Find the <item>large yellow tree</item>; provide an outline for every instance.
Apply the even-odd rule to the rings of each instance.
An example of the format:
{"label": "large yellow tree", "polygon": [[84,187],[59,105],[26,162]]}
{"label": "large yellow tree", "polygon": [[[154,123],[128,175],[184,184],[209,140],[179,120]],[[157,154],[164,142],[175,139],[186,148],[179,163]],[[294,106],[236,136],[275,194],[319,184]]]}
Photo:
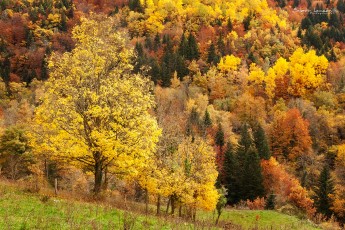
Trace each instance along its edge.
{"label": "large yellow tree", "polygon": [[94,173],[94,194],[101,192],[103,172],[106,169],[115,173],[133,175],[137,174],[154,151],[160,132],[156,121],[149,113],[149,109],[154,106],[154,96],[150,93],[152,85],[148,78],[132,73],[133,50],[126,46],[126,40],[123,34],[117,32],[116,23],[113,19],[96,16],[90,19],[82,19],[82,23],[73,30],[73,37],[77,41],[75,49],[62,55],[53,54],[49,62],[50,77],[44,86],[44,95],[41,99],[41,103],[36,110],[34,119],[36,126],[33,136],[33,142],[36,152],[58,156],[68,160],[78,166],[87,168]]}

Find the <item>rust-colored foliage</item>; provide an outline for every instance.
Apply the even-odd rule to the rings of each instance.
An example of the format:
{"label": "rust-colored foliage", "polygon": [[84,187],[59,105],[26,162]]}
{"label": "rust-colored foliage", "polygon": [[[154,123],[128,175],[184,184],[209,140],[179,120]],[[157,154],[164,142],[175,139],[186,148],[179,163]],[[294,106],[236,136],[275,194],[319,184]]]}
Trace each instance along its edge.
{"label": "rust-colored foliage", "polygon": [[287,173],[285,169],[282,165],[278,163],[274,157],[272,157],[268,160],[264,160],[261,162],[262,170],[264,178],[264,184],[266,191],[270,191],[277,195],[277,200],[282,203],[286,202],[290,202],[297,207],[305,211],[307,214],[312,215],[315,213],[315,209],[313,206],[313,201],[309,197],[306,189],[302,187],[297,179],[293,176]]}
{"label": "rust-colored foliage", "polygon": [[307,120],[303,119],[298,109],[294,108],[289,110],[284,114],[277,114],[275,119],[271,127],[270,132],[270,136],[272,152],[279,159],[287,159],[293,161],[302,156],[306,154],[310,154],[312,141],[308,131],[309,123]]}

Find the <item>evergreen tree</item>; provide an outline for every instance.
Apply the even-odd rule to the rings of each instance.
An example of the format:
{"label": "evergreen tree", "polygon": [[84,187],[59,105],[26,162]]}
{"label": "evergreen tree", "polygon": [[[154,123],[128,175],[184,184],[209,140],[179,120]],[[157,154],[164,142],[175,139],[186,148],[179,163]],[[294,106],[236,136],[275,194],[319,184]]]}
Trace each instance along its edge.
{"label": "evergreen tree", "polygon": [[247,16],[243,21],[243,23],[245,31],[248,31],[249,29],[250,23],[252,18],[251,15]]}
{"label": "evergreen tree", "polygon": [[275,208],[275,195],[271,193],[268,197],[265,204],[265,209],[268,210],[274,210]]}
{"label": "evergreen tree", "polygon": [[241,199],[246,200],[246,199],[253,200],[258,197],[260,197],[264,196],[265,192],[263,185],[263,179],[261,166],[259,157],[257,152],[254,146],[250,146],[248,150],[245,154],[245,159],[243,171],[241,185],[242,183]]}
{"label": "evergreen tree", "polygon": [[162,59],[161,72],[162,76],[161,77],[162,82],[162,86],[166,87],[170,86],[171,82],[171,77],[174,71],[175,71],[174,67],[175,61],[174,62],[175,57],[174,56],[173,47],[169,36],[164,36],[163,39],[165,43],[164,52]]}
{"label": "evergreen tree", "polygon": [[221,148],[223,147],[225,143],[224,142],[224,132],[220,123],[218,125],[218,129],[216,134],[215,137],[215,144]]}
{"label": "evergreen tree", "polygon": [[175,53],[174,57],[174,61],[175,65],[174,68],[177,73],[177,74],[181,81],[185,75],[186,77],[189,73],[189,70],[187,66],[186,65],[185,58],[177,53]]}
{"label": "evergreen tree", "polygon": [[344,0],[338,0],[337,4],[337,8],[340,12],[345,13],[345,4]]}
{"label": "evergreen tree", "polygon": [[149,64],[151,68],[150,71],[151,80],[156,84],[157,84],[160,79],[161,81],[161,69],[159,64],[157,60],[158,59],[153,58],[150,60],[150,64]]}
{"label": "evergreen tree", "polygon": [[293,4],[293,8],[297,8],[299,6],[300,2],[300,0],[294,0]]}
{"label": "evergreen tree", "polygon": [[233,26],[230,18],[228,18],[227,23],[227,27],[229,32],[231,32],[233,30]]}
{"label": "evergreen tree", "polygon": [[129,0],[128,7],[129,5],[130,10],[143,13],[143,7],[141,5],[140,0]]}
{"label": "evergreen tree", "polygon": [[60,30],[66,32],[67,30],[67,18],[64,12],[62,10],[61,16],[61,20],[59,28]]}
{"label": "evergreen tree", "polygon": [[157,33],[154,39],[154,42],[153,47],[154,51],[157,51],[160,47],[161,43],[159,34]]}
{"label": "evergreen tree", "polygon": [[340,23],[338,17],[336,13],[331,13],[330,15],[329,24],[330,26],[334,26],[335,28],[339,28],[341,24]]}
{"label": "evergreen tree", "polygon": [[320,175],[317,186],[315,190],[315,205],[317,209],[318,212],[323,214],[328,217],[329,217],[333,214],[332,213],[331,209],[333,201],[331,197],[334,193],[334,186],[333,181],[331,177],[328,165],[325,165]]}
{"label": "evergreen tree", "polygon": [[332,47],[328,60],[331,61],[336,62],[337,61],[337,57]]}
{"label": "evergreen tree", "polygon": [[187,57],[189,50],[188,44],[188,40],[186,38],[184,32],[181,37],[179,46],[178,51],[179,54],[184,57]]}
{"label": "evergreen tree", "polygon": [[256,129],[255,129],[253,134],[254,138],[254,142],[259,155],[260,159],[263,159],[268,160],[270,157],[271,156],[267,139],[266,135],[264,130],[260,124],[259,123]]}
{"label": "evergreen tree", "polygon": [[151,37],[149,35],[145,37],[145,48],[151,50],[152,50],[153,46]]}
{"label": "evergreen tree", "polygon": [[249,128],[247,124],[244,124],[241,129],[241,137],[239,143],[239,149],[243,149],[239,151],[242,151],[244,153],[248,151],[249,148],[253,143],[252,139],[249,132]]}
{"label": "evergreen tree", "polygon": [[217,56],[215,47],[214,43],[211,43],[211,44],[208,50],[207,57],[207,62],[210,64],[217,64],[219,61],[219,57]]}
{"label": "evergreen tree", "polygon": [[239,166],[235,152],[235,151],[229,142],[227,145],[227,147],[225,152],[223,168],[224,178],[224,185],[228,192],[227,197],[228,203],[232,205],[238,203],[240,200],[240,191],[239,170]]}
{"label": "evergreen tree", "polygon": [[257,60],[253,53],[254,52],[250,52],[248,56],[248,61],[249,59],[252,63],[256,63]]}
{"label": "evergreen tree", "polygon": [[135,46],[135,51],[137,55],[136,63],[135,63],[133,71],[137,73],[139,72],[142,66],[146,64],[147,58],[144,52],[143,47],[141,43],[137,42]]}
{"label": "evergreen tree", "polygon": [[210,115],[207,109],[206,108],[203,120],[203,124],[205,128],[209,128],[208,127],[212,126],[212,121],[210,117]]}
{"label": "evergreen tree", "polygon": [[191,32],[188,37],[188,43],[187,54],[186,59],[188,60],[199,59],[200,55],[198,45],[194,36]]}
{"label": "evergreen tree", "polygon": [[218,38],[217,45],[219,53],[220,51],[221,56],[224,56],[226,54],[225,51],[226,49],[225,44],[223,40],[223,36],[221,33]]}

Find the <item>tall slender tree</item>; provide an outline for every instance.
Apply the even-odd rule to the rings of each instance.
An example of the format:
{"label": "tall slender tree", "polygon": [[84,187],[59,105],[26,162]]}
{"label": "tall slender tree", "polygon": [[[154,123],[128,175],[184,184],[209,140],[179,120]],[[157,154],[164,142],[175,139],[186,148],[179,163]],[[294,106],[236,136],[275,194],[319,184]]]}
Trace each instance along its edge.
{"label": "tall slender tree", "polygon": [[325,165],[323,168],[319,178],[317,186],[315,190],[315,196],[314,198],[316,207],[318,212],[323,214],[328,217],[330,217],[333,213],[331,209],[333,202],[332,196],[333,196],[335,191],[334,188],[334,184],[332,179],[330,173],[328,165]]}
{"label": "tall slender tree", "polygon": [[264,130],[260,124],[257,124],[259,125],[255,128],[253,133],[255,146],[258,152],[260,159],[263,159],[268,160],[270,157],[271,156],[269,147],[266,135]]}

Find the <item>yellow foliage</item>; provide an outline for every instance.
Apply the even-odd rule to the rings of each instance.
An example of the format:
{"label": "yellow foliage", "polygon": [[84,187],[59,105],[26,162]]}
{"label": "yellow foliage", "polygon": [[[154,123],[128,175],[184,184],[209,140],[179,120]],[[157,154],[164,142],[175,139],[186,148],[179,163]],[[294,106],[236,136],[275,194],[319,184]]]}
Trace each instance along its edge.
{"label": "yellow foliage", "polygon": [[53,54],[49,62],[50,78],[44,85],[45,91],[41,104],[36,110],[34,121],[36,125],[32,135],[34,139],[32,145],[37,153],[54,155],[73,161],[77,166],[86,165],[94,167],[96,176],[98,166],[102,170],[106,167],[111,171],[115,173],[119,172],[131,175],[137,174],[141,167],[145,166],[145,160],[153,154],[160,132],[156,120],[147,112],[154,104],[154,99],[150,92],[152,84],[147,79],[138,74],[132,74],[133,67],[130,63],[133,56],[133,50],[127,48],[124,36],[116,31],[113,19],[103,18],[98,23],[97,19],[82,19],[82,24],[73,30],[73,35],[77,42],[75,49],[62,55]]}
{"label": "yellow foliage", "polygon": [[175,151],[163,156],[157,153],[154,159],[151,159],[147,169],[140,174],[139,183],[151,193],[166,196],[176,196],[178,201],[190,206],[207,210],[214,210],[219,196],[215,186],[214,187],[218,174],[215,162],[215,154],[212,147],[199,138],[192,140],[188,138],[182,141],[179,145],[177,151]]}
{"label": "yellow foliage", "polygon": [[241,63],[241,59],[232,55],[228,55],[226,56],[221,58],[219,63],[218,64],[218,69],[225,72],[226,71],[233,71],[237,70],[240,63]]}
{"label": "yellow foliage", "polygon": [[271,99],[275,96],[276,84],[276,80],[287,77],[289,81],[288,91],[290,95],[300,97],[319,88],[324,82],[325,73],[328,67],[328,60],[323,55],[318,57],[313,49],[305,54],[302,48],[298,48],[292,55],[289,62],[283,58],[279,58],[275,64],[275,65],[268,69],[267,73],[264,73],[262,69],[254,64],[251,64],[250,68],[249,81],[264,88],[267,96]]}

